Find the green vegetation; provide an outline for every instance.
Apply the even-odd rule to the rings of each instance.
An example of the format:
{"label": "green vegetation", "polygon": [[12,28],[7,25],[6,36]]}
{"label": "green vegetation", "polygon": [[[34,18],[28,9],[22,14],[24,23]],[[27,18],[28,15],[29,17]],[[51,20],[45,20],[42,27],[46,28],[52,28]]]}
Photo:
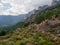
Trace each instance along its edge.
{"label": "green vegetation", "polygon": [[41,45],[45,45],[46,44],[46,40],[42,39],[39,41],[39,44]]}
{"label": "green vegetation", "polygon": [[[37,44],[37,45],[55,45],[57,41],[60,43],[60,40],[54,41],[54,39],[53,36],[50,36],[50,34],[48,34],[48,31],[47,34],[45,35],[45,33],[40,32],[36,30],[33,30],[33,29],[30,30],[25,28],[24,29],[21,29],[22,31],[18,32],[18,35],[17,32],[15,32],[9,35],[5,35],[5,36],[0,36],[0,45],[36,45]],[[60,38],[57,38],[60,39]],[[52,33],[51,33],[52,34]],[[47,34],[48,34],[48,35]]]}
{"label": "green vegetation", "polygon": [[25,45],[25,43],[23,42],[18,41],[17,40],[16,45]]}
{"label": "green vegetation", "polygon": [[0,28],[0,36],[4,36],[4,35],[12,33],[15,29],[20,28],[27,27],[29,24],[30,23],[21,22],[17,23],[17,24],[10,27],[8,27]]}
{"label": "green vegetation", "polygon": [[6,31],[2,30],[0,30],[0,36],[5,35],[6,35]]}
{"label": "green vegetation", "polygon": [[44,12],[37,14],[35,20],[34,21],[35,23],[39,23],[44,20],[48,19],[52,19],[50,18],[55,15],[60,14],[60,6],[54,9],[48,10],[47,10]]}

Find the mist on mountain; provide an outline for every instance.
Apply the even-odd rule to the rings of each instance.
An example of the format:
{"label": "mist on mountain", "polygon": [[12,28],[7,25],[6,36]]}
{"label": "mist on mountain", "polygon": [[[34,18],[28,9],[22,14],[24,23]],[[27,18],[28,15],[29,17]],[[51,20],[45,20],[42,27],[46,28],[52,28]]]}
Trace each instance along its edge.
{"label": "mist on mountain", "polygon": [[15,16],[7,15],[9,16],[4,15],[0,15],[0,27],[12,26],[13,25],[19,22],[23,22],[26,18],[26,15],[28,14],[20,14],[22,15]]}

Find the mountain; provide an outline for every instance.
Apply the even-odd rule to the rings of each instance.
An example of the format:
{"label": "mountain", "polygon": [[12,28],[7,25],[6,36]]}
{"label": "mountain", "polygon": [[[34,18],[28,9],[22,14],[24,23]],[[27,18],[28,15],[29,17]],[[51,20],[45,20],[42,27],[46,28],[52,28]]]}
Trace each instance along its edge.
{"label": "mountain", "polygon": [[[44,21],[45,19],[44,15],[45,16],[47,16],[46,18],[47,20],[48,16],[52,16],[52,15],[59,14],[60,13],[59,10],[60,4],[60,0],[53,0],[51,5],[46,5],[40,6],[36,9],[35,9],[30,12],[29,13],[30,16],[27,18],[26,22],[30,22],[30,23],[39,21],[40,19],[41,21],[41,17]],[[52,11],[51,12],[51,10],[52,10]]]}
{"label": "mountain", "polygon": [[[60,19],[59,21],[60,15],[56,16],[58,17],[55,16],[51,16],[53,17],[49,20],[42,21],[41,23],[37,24],[34,23],[27,26],[28,27],[22,28],[17,27],[13,32],[6,35],[5,35],[5,32],[4,31],[0,32],[0,40],[0,45],[58,45],[56,44],[60,45]],[[2,36],[1,36],[2,35],[4,35],[6,36]],[[17,25],[16,24],[16,26],[17,26]],[[12,28],[11,27],[11,29],[12,29]]]}
{"label": "mountain", "polygon": [[[33,10],[33,11],[29,13],[28,18],[23,22],[19,22],[15,25],[14,26],[1,29],[0,30],[0,45],[60,45],[60,5],[59,4],[57,5],[49,6],[49,8],[46,8],[46,6],[42,6],[45,7],[43,9],[41,8],[43,10]],[[55,3],[54,2],[54,4],[55,4]]]}
{"label": "mountain", "polygon": [[0,27],[10,26],[15,24],[19,22],[23,22],[26,18],[26,15],[28,14],[22,14],[17,16],[13,16],[7,15],[9,16],[4,15],[0,15]]}

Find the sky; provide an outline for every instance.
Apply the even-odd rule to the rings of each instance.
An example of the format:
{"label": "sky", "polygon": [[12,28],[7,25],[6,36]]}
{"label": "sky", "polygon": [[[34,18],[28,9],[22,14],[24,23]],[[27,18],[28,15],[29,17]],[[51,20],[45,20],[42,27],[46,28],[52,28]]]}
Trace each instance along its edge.
{"label": "sky", "polygon": [[49,4],[50,5],[52,1],[53,0],[0,0],[0,15],[15,15],[13,16],[21,14],[25,14],[34,9],[40,7],[38,6]]}

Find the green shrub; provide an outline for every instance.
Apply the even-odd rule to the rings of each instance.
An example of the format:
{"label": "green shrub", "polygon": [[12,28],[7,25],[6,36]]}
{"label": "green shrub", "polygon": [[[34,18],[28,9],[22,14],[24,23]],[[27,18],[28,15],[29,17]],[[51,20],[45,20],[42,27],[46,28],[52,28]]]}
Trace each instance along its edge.
{"label": "green shrub", "polygon": [[6,44],[9,45],[14,45],[14,42],[12,41],[10,41]]}
{"label": "green shrub", "polygon": [[17,41],[15,45],[25,45],[25,43],[20,41]]}
{"label": "green shrub", "polygon": [[47,41],[43,39],[42,38],[39,42],[39,45],[46,45],[46,43]]}
{"label": "green shrub", "polygon": [[5,30],[0,30],[0,36],[3,36],[7,34]]}
{"label": "green shrub", "polygon": [[54,45],[54,43],[50,41],[46,44],[50,45]]}
{"label": "green shrub", "polygon": [[39,33],[38,33],[34,36],[34,40],[40,39],[39,38],[40,36],[41,38],[42,34],[40,31]]}
{"label": "green shrub", "polygon": [[48,32],[53,33],[56,31],[54,30],[50,29],[52,30],[48,30]]}
{"label": "green shrub", "polygon": [[8,40],[13,41],[21,40],[22,39],[16,36],[15,36],[13,37]]}
{"label": "green shrub", "polygon": [[23,27],[27,27],[30,23],[28,22],[26,23],[24,23]]}

